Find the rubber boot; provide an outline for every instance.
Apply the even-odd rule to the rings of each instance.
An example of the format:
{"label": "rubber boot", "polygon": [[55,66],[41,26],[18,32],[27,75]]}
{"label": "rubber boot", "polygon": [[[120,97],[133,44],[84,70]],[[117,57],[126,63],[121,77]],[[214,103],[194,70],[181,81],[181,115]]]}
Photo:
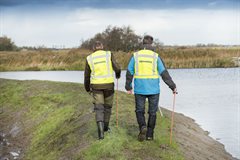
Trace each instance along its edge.
{"label": "rubber boot", "polygon": [[104,122],[104,132],[110,131],[109,124],[109,122]]}
{"label": "rubber boot", "polygon": [[137,121],[139,125],[139,129],[140,131],[138,136],[138,140],[141,141],[145,140],[146,136],[147,129],[145,119],[144,113],[142,112],[136,112]]}
{"label": "rubber boot", "polygon": [[104,123],[102,121],[98,121],[100,122],[97,122],[98,130],[98,134],[99,140],[104,139]]}
{"label": "rubber boot", "polygon": [[148,122],[148,126],[147,131],[146,140],[153,140],[154,130],[156,122],[156,115],[149,115]]}
{"label": "rubber boot", "polygon": [[111,110],[112,106],[108,105],[105,104],[104,107],[104,132],[109,131],[110,131],[109,124],[110,119],[111,115]]}

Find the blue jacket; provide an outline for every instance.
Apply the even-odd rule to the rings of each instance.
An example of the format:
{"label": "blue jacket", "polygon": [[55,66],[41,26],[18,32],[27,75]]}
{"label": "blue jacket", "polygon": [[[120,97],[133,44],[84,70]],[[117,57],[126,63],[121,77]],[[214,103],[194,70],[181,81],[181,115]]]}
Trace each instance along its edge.
{"label": "blue jacket", "polygon": [[[160,92],[160,79],[143,79],[135,78],[134,81],[134,92],[135,94],[148,95],[159,94]],[[165,67],[165,66],[163,62],[159,56],[157,62],[157,67],[159,75],[160,75],[165,83],[173,90],[177,87],[176,86]],[[126,75],[126,82],[125,86],[126,90],[131,90],[132,88],[132,82],[134,73],[135,61],[134,57],[132,56],[129,62]]]}

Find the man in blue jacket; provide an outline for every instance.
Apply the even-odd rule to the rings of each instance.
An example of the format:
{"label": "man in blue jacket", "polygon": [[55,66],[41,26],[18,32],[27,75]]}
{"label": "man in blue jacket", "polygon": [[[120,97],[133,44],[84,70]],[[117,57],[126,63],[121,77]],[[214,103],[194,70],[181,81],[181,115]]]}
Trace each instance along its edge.
{"label": "man in blue jacket", "polygon": [[[161,76],[163,80],[175,94],[176,90],[176,86],[169,74],[163,62],[156,52],[154,52],[154,47],[152,46],[153,40],[153,36],[146,35],[143,39],[143,49],[138,51],[134,53],[129,62],[127,71],[126,76],[126,80],[125,89],[127,90],[128,94],[132,94],[132,81],[134,77],[134,90],[136,110],[135,109],[137,121],[139,126],[139,131],[138,139],[139,141],[148,140],[153,140],[154,130],[156,122],[156,113],[158,109],[159,96],[160,92],[160,84],[159,86],[160,81],[159,76]],[[149,104],[148,112],[149,116],[147,126],[145,119],[145,103],[147,97]]]}

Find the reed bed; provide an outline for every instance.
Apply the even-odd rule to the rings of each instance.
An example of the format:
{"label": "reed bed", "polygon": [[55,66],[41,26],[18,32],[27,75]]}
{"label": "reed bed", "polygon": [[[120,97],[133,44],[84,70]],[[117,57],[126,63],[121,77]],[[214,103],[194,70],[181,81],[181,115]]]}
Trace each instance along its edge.
{"label": "reed bed", "polygon": [[[81,49],[59,50],[52,50],[44,49],[46,50],[28,51],[18,51],[13,52],[5,51],[0,52],[0,71],[11,71],[30,70],[34,71],[45,70],[84,70],[87,55],[88,55],[92,52],[89,50]],[[240,57],[240,48],[235,47],[229,48],[231,47],[226,48],[222,47],[217,48],[203,47],[205,48],[189,47],[178,48],[176,47],[164,47],[166,48],[158,49],[157,51],[164,62],[167,68],[215,68],[236,67],[239,65],[234,62],[233,57]],[[117,52],[112,52],[115,56],[117,61],[120,65],[122,69],[126,69],[133,52],[125,52],[119,51]]]}

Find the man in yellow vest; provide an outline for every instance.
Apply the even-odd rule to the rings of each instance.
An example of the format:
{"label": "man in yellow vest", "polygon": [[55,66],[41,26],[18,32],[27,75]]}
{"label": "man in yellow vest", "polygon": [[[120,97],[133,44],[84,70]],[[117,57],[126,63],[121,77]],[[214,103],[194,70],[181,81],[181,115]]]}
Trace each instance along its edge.
{"label": "man in yellow vest", "polygon": [[117,79],[119,79],[121,74],[121,71],[119,66],[116,62],[113,55],[110,51],[107,51],[103,50],[103,45],[100,41],[96,41],[93,47],[94,52],[87,57],[84,75],[84,85],[87,92],[92,92],[93,98],[94,109],[96,113],[96,119],[98,130],[98,135],[99,139],[104,139],[104,131],[108,131],[109,129],[109,123],[111,114],[111,110],[113,101],[114,89],[114,72],[115,70],[115,75]]}
{"label": "man in yellow vest", "polygon": [[[132,94],[132,81],[134,77],[134,90],[136,110],[135,109],[137,121],[139,126],[139,131],[138,139],[139,141],[148,140],[153,140],[154,130],[156,122],[156,114],[158,107],[159,98],[160,90],[160,84],[159,86],[160,81],[159,76],[161,76],[163,80],[175,94],[176,90],[176,86],[169,74],[163,62],[159,56],[154,50],[155,50],[152,45],[153,41],[153,37],[148,35],[143,37],[143,49],[138,51],[134,53],[129,62],[126,75],[126,80],[125,89],[127,90],[128,94]],[[145,103],[147,97],[149,105],[148,110],[149,117],[148,118],[148,122],[146,125],[145,116]]]}

